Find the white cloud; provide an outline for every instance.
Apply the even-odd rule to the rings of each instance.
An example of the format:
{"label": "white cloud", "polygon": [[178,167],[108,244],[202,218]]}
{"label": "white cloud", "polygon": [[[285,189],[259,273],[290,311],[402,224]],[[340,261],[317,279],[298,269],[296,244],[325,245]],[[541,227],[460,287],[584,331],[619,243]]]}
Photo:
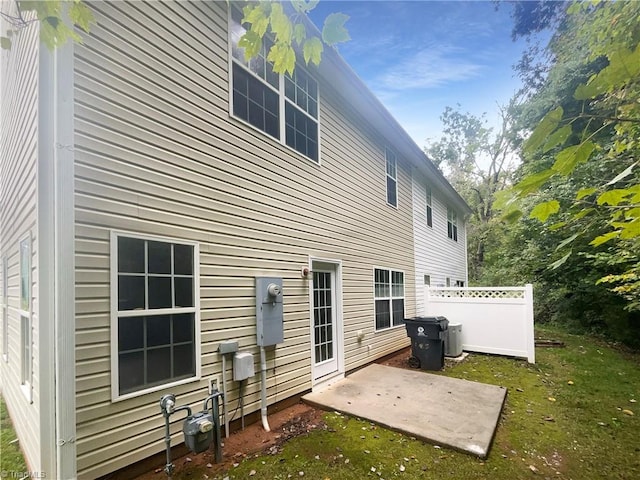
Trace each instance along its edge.
{"label": "white cloud", "polygon": [[396,64],[390,64],[386,72],[378,76],[375,81],[377,89],[401,90],[412,89],[424,89],[436,87],[452,82],[465,80],[479,76],[485,66],[464,57],[464,49],[450,46],[435,46],[422,49],[412,56],[401,60]]}

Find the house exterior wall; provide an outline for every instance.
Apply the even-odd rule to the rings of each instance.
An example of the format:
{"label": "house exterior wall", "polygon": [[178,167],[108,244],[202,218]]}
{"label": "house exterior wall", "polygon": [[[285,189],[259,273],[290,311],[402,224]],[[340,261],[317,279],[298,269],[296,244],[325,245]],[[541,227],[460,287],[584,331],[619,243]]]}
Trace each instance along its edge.
{"label": "house exterior wall", "polygon": [[[415,267],[415,285],[417,296],[416,309],[419,315],[424,315],[424,275],[430,275],[431,286],[446,286],[446,278],[450,278],[451,286],[455,286],[455,281],[465,281],[465,287],[468,283],[466,247],[466,226],[464,220],[464,212],[459,205],[455,206],[454,202],[447,200],[444,194],[436,188],[435,183],[422,174],[414,172],[413,179],[413,192]],[[456,210],[457,214],[457,242],[448,237],[447,224],[447,206]],[[431,189],[432,195],[432,226],[428,226],[426,215],[426,191],[428,185]]]}
{"label": "house exterior wall", "polygon": [[[284,343],[267,350],[267,393],[269,405],[312,388],[309,285],[299,272],[313,257],[341,261],[344,334],[345,370],[349,371],[408,344],[404,326],[374,332],[374,270],[377,266],[405,272],[405,315],[415,315],[416,305],[411,167],[398,156],[398,208],[386,204],[385,149],[384,132],[374,132],[359,115],[343,108],[348,103],[320,78],[320,165],[313,162],[229,115],[229,63],[226,2],[112,2],[92,4],[97,22],[82,44],[75,47],[75,196],[77,453],[79,478],[94,478],[163,450],[163,420],[157,404],[162,393],[176,393],[179,404],[198,404],[203,400],[210,377],[221,375],[221,356],[216,352],[220,341],[234,339],[257,359],[254,288],[255,276],[276,276],[284,279]],[[110,234],[113,229],[199,243],[202,379],[118,402],[111,398],[110,319]],[[258,374],[247,381],[244,412],[259,410],[260,386]],[[234,409],[238,396],[237,384],[229,380],[228,405]],[[357,331],[365,333],[364,341],[358,342]]]}
{"label": "house exterior wall", "polygon": [[[40,446],[39,395],[39,380],[38,275],[37,164],[38,150],[38,25],[32,25],[13,33],[11,50],[0,50],[1,63],[0,114],[0,257],[7,260],[7,301],[8,330],[0,335],[7,335],[8,350],[2,352],[0,359],[0,386],[30,470],[36,472],[42,471]],[[23,348],[21,326],[20,263],[20,242],[27,239],[30,247],[30,314],[31,318],[30,341],[31,358],[27,359],[31,371],[29,384],[22,385],[22,363],[25,353]],[[11,8],[13,3],[6,2],[1,8]],[[2,23],[3,35],[8,25]]]}

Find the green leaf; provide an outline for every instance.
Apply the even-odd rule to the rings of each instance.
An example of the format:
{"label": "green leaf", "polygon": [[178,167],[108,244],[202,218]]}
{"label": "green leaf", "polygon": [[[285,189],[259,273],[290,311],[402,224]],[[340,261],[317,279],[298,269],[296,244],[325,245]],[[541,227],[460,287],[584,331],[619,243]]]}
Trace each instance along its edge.
{"label": "green leaf", "polygon": [[534,174],[527,175],[524,179],[514,186],[514,190],[518,192],[520,196],[525,196],[531,193],[538,191],[549,179],[554,173],[552,170],[548,169],[538,173]]}
{"label": "green leaf", "polygon": [[560,243],[556,248],[556,250],[560,250],[567,246],[569,244],[573,242],[579,235],[579,233],[577,233],[567,238]]}
{"label": "green leaf", "polygon": [[304,42],[303,49],[303,54],[306,64],[309,64],[310,61],[316,65],[319,65],[323,51],[323,45],[318,37],[312,37]]}
{"label": "green leaf", "polygon": [[560,229],[567,225],[567,223],[563,221],[561,221],[550,226],[547,228],[551,231],[555,231]]}
{"label": "green leaf", "polygon": [[556,161],[552,167],[552,170],[566,176],[573,171],[577,164],[584,162],[587,160],[595,148],[595,144],[589,140],[580,144],[566,148],[557,154]]}
{"label": "green leaf", "polygon": [[570,250],[567,254],[560,259],[550,264],[549,269],[553,270],[558,268],[564,264],[568,260],[572,253]]}
{"label": "green leaf", "polygon": [[244,48],[244,52],[245,60],[249,60],[257,56],[260,52],[262,48],[262,38],[253,31],[249,29],[240,39],[238,43],[238,47]]}
{"label": "green leaf", "polygon": [[6,50],[10,50],[11,48],[11,39],[8,37],[3,36],[1,37],[0,38],[0,48]]}
{"label": "green leaf", "polygon": [[322,31],[322,40],[329,45],[333,45],[350,40],[350,37],[348,32],[344,25],[350,17],[342,13],[332,13],[325,19]]}
{"label": "green leaf", "polygon": [[513,223],[517,221],[520,217],[522,217],[523,213],[522,211],[518,209],[514,209],[505,214],[501,217],[502,220],[508,223]]}
{"label": "green leaf", "polygon": [[581,189],[577,192],[576,199],[576,200],[580,200],[585,197],[590,195],[596,192],[597,190],[598,189],[592,187],[590,188],[585,188]]}
{"label": "green leaf", "polygon": [[577,221],[581,219],[594,212],[596,210],[593,208],[587,208],[579,211],[574,215],[573,216],[573,220]]}
{"label": "green leaf", "polygon": [[530,218],[534,218],[540,220],[538,221],[544,222],[552,215],[558,212],[560,208],[560,203],[556,200],[552,200],[550,201],[544,202],[537,205],[533,208],[530,214]]}
{"label": "green leaf", "polygon": [[292,76],[295,68],[296,58],[294,49],[286,43],[281,42],[273,45],[270,50],[267,56],[267,60],[272,62],[274,72],[279,73],[287,73]]}
{"label": "green leaf", "polygon": [[294,38],[298,45],[302,45],[306,37],[306,30],[304,25],[300,23],[294,26],[293,38]]}
{"label": "green leaf", "polygon": [[524,145],[523,150],[526,155],[531,155],[539,148],[557,127],[564,114],[563,108],[560,106],[555,109],[548,112],[535,129]]}
{"label": "green leaf", "polygon": [[620,238],[625,239],[631,239],[636,238],[640,236],[640,218],[636,218],[636,219],[630,222],[625,223],[620,234]]}
{"label": "green leaf", "polygon": [[93,14],[84,2],[73,2],[70,6],[68,11],[70,20],[77,26],[86,32],[89,32],[90,27],[91,23],[94,23],[95,21]]}
{"label": "green leaf", "polygon": [[543,148],[543,153],[547,152],[559,145],[563,144],[572,132],[572,128],[571,125],[565,125],[559,129],[554,132],[549,138],[545,144]]}
{"label": "green leaf", "polygon": [[282,42],[288,45],[291,41],[293,27],[289,17],[284,13],[282,5],[276,2],[272,4],[272,7],[270,16],[271,30],[275,37],[276,44]]}
{"label": "green leaf", "polygon": [[628,189],[614,189],[605,192],[600,195],[597,199],[597,205],[603,205],[607,204],[609,205],[616,206],[625,200],[631,193]]}
{"label": "green leaf", "polygon": [[590,242],[590,245],[596,247],[605,243],[613,239],[618,237],[620,233],[619,231],[612,231],[597,237]]}

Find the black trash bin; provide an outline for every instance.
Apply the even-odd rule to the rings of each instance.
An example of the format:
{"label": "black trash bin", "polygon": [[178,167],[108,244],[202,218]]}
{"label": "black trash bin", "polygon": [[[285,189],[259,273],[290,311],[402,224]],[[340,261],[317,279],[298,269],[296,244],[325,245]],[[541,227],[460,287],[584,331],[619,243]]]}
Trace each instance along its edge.
{"label": "black trash bin", "polygon": [[412,355],[409,360],[410,366],[414,368],[421,368],[425,370],[441,370],[444,365],[444,340],[447,334],[448,320],[444,317],[415,317],[404,319],[407,333],[411,340],[412,348]]}

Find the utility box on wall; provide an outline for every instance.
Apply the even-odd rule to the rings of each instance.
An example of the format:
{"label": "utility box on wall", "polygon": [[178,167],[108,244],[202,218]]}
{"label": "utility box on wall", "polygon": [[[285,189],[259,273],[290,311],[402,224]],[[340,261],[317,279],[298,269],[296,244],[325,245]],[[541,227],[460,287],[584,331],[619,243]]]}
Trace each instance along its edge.
{"label": "utility box on wall", "polygon": [[283,303],[282,278],[270,277],[256,277],[256,308],[257,330],[257,346],[269,346],[284,342],[283,326]]}

